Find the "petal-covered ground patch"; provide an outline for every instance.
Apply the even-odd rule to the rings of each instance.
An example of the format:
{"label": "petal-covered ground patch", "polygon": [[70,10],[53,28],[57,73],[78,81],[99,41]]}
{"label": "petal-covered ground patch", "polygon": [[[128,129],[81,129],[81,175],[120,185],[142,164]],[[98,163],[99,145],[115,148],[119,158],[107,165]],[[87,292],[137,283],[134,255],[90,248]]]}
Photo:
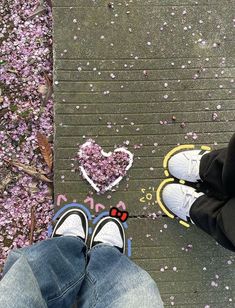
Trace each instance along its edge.
{"label": "petal-covered ground patch", "polygon": [[46,1],[27,0],[14,0],[10,1],[2,1],[0,5],[1,16],[0,31],[0,213],[0,269],[3,264],[10,249],[27,245],[33,241],[45,239],[47,226],[52,214],[52,185],[51,181],[52,175],[49,163],[49,159],[45,159],[44,145],[40,144],[40,134],[46,138],[50,147],[52,147],[52,137],[53,133],[52,120],[53,103],[51,98],[52,92],[52,20],[50,3]]}

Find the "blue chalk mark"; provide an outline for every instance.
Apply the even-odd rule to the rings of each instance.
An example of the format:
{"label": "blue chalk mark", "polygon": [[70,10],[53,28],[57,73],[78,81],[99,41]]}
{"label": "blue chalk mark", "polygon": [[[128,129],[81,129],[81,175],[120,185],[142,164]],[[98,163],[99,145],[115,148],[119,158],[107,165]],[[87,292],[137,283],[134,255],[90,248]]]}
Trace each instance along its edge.
{"label": "blue chalk mark", "polygon": [[93,222],[91,223],[95,224],[102,218],[105,216],[108,216],[109,214],[109,212],[107,211],[105,211],[101,213],[93,220]]}
{"label": "blue chalk mark", "polygon": [[128,248],[127,246],[128,250],[127,248],[127,253],[128,257],[131,257],[132,253],[132,241],[133,240],[129,239],[127,241]]}
{"label": "blue chalk mark", "polygon": [[93,231],[93,230],[90,226],[88,230],[89,235],[91,235]]}
{"label": "blue chalk mark", "polygon": [[129,228],[128,227],[128,226],[127,222],[123,222],[125,223],[122,223],[125,229]]}
{"label": "blue chalk mark", "polygon": [[64,210],[70,207],[76,207],[80,208],[86,213],[89,220],[92,220],[91,214],[89,210],[83,205],[76,203],[69,203],[71,204],[67,204],[64,206],[59,210],[57,212],[54,216],[52,220],[55,221],[53,220],[57,219]]}
{"label": "blue chalk mark", "polygon": [[47,230],[48,236],[49,237],[50,237],[52,233],[52,226],[50,224],[48,227],[48,232]]}

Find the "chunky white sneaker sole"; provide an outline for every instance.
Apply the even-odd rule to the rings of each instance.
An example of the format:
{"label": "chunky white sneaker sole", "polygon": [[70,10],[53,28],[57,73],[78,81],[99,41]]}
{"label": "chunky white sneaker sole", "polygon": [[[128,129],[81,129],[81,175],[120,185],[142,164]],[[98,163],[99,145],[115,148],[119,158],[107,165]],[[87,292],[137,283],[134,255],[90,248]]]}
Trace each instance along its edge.
{"label": "chunky white sneaker sole", "polygon": [[[125,252],[125,233],[124,228],[122,224],[118,219],[108,216],[101,219],[96,226],[93,232],[90,243],[90,249],[97,244],[95,242],[107,244],[108,245],[118,247],[124,254]],[[107,225],[109,224],[111,223],[114,225],[110,225],[107,229]],[[122,247],[120,247],[121,245],[122,243]]]}
{"label": "chunky white sneaker sole", "polygon": [[196,150],[187,150],[178,153],[174,155],[169,159],[168,164],[168,169],[170,174],[176,178],[179,179],[191,182],[197,182],[202,179],[200,179],[199,171],[200,165],[200,161],[203,155],[204,155],[209,152],[208,151]]}
{"label": "chunky white sneaker sole", "polygon": [[192,205],[200,196],[204,195],[203,193],[199,193],[193,188],[185,185],[173,183],[165,186],[162,191],[162,199],[166,207],[175,215],[185,221],[191,221],[189,213]]}

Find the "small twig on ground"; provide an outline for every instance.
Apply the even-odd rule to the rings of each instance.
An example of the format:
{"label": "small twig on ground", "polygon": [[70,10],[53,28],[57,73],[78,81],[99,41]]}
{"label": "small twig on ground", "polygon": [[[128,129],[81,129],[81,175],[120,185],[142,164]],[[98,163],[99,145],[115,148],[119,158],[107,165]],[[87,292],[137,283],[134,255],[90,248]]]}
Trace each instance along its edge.
{"label": "small twig on ground", "polygon": [[14,69],[8,69],[7,72],[17,74],[19,73]]}
{"label": "small twig on ground", "polygon": [[46,13],[47,9],[45,5],[45,2],[52,10],[52,1],[50,0],[40,0],[38,6],[32,14],[27,17],[27,19],[31,19],[42,14]]}
{"label": "small twig on ground", "polygon": [[48,5],[51,9],[52,7],[52,0],[45,0],[45,1]]}
{"label": "small twig on ground", "polygon": [[38,170],[34,167],[25,165],[17,161],[13,160],[6,160],[5,158],[5,162],[13,166],[18,168],[18,169],[23,171],[28,174],[34,177],[39,180],[40,180],[44,182],[50,183],[53,181],[49,179],[44,175],[46,173],[42,170]]}
{"label": "small twig on ground", "polygon": [[30,15],[27,17],[27,19],[31,19],[35,17],[36,16],[38,16],[45,13],[46,12],[46,8],[43,6],[39,5],[37,9]]}
{"label": "small twig on ground", "polygon": [[51,97],[53,93],[53,89],[52,82],[51,78],[44,72],[44,76],[46,84],[46,88],[47,90],[44,97],[43,96],[43,101],[42,103],[44,107],[48,101]]}
{"label": "small twig on ground", "polygon": [[0,110],[0,118],[4,116],[5,114],[6,113],[10,110],[8,108],[4,108]]}
{"label": "small twig on ground", "polygon": [[13,180],[16,182],[17,181],[19,176],[15,175],[14,173],[10,171],[6,168],[4,167],[0,167],[0,194],[4,192],[4,191]]}
{"label": "small twig on ground", "polygon": [[31,207],[31,216],[30,231],[29,242],[31,246],[33,243],[33,238],[35,226],[35,205]]}

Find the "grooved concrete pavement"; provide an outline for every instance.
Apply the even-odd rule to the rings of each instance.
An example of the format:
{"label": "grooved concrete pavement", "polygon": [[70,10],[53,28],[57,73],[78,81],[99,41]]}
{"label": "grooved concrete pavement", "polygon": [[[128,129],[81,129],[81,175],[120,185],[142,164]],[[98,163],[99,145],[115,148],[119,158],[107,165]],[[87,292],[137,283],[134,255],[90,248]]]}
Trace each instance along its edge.
{"label": "grooved concrete pavement", "polygon": [[107,151],[112,151],[116,145],[128,145],[128,149],[135,154],[134,164],[128,173],[128,181],[124,178],[116,192],[107,193],[103,196],[93,195],[95,203],[102,203],[108,208],[122,201],[126,204],[131,216],[127,236],[132,238],[132,258],[150,273],[157,283],[166,307],[234,307],[235,295],[234,286],[234,255],[216,244],[213,239],[194,227],[187,229],[161,214],[156,203],[156,188],[164,177],[162,162],[164,156],[170,149],[178,144],[192,143],[198,145],[205,144],[217,148],[225,146],[234,131],[235,125],[234,83],[235,73],[234,12],[234,1],[204,0],[144,0],[114,1],[113,9],[109,5],[110,1],[102,0],[54,0],[53,5],[54,29],[54,46],[55,64],[54,68],[55,110],[55,195],[65,194],[70,202],[75,201],[83,203],[91,188],[79,175],[73,172],[72,159],[77,151],[77,144],[82,143],[88,138],[93,138]]}

